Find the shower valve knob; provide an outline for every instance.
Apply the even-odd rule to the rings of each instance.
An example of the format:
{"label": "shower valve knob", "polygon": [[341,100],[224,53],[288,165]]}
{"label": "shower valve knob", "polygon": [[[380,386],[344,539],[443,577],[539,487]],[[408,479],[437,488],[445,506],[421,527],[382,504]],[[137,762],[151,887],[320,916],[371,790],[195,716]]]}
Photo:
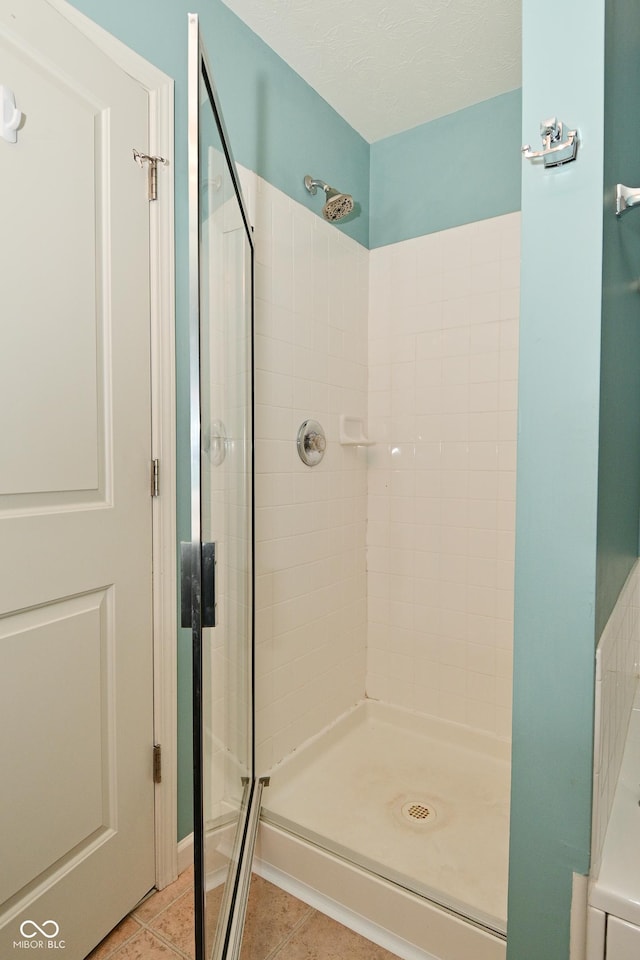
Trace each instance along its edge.
{"label": "shower valve knob", "polygon": [[306,420],[301,425],[298,431],[297,440],[297,447],[300,458],[307,466],[316,466],[322,459],[326,449],[326,439],[324,431],[320,423],[314,420]]}
{"label": "shower valve knob", "polygon": [[326,450],[326,440],[324,436],[318,433],[311,432],[304,437],[305,449],[311,451],[322,453]]}

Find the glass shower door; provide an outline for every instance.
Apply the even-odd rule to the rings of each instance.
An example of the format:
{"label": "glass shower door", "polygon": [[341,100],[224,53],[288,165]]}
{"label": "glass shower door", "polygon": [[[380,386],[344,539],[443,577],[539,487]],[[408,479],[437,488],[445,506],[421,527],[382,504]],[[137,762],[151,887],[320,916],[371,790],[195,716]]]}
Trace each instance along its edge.
{"label": "glass shower door", "polygon": [[253,596],[252,283],[253,255],[251,231],[211,75],[199,36],[198,17],[189,15],[189,194],[191,446],[191,542],[183,545],[183,624],[192,627],[193,645],[194,749],[194,818],[196,913],[196,960],[229,960],[239,952],[261,787],[254,784],[253,741]]}

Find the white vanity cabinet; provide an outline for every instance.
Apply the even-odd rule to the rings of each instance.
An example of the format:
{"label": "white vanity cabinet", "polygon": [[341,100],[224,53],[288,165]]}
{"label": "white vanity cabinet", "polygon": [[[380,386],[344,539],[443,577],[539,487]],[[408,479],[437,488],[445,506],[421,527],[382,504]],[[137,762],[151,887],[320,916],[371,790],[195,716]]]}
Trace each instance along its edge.
{"label": "white vanity cabinet", "polygon": [[606,960],[638,960],[640,956],[640,927],[610,915],[607,921],[606,946]]}
{"label": "white vanity cabinet", "polygon": [[589,892],[590,921],[587,960],[640,960],[640,692],[636,697],[631,713],[622,762],[604,843],[601,864],[597,878],[592,879]]}

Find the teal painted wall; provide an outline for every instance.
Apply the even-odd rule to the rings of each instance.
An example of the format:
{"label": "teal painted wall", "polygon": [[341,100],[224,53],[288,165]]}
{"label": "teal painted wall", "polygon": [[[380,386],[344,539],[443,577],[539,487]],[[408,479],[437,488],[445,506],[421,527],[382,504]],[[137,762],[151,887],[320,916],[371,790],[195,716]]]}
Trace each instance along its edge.
{"label": "teal painted wall", "polygon": [[225,114],[225,120],[236,161],[259,174],[279,189],[319,213],[322,204],[308,195],[302,181],[307,172],[353,194],[357,204],[356,212],[336,227],[366,246],[369,233],[369,144],[272,50],[241,22],[220,0],[208,0],[201,10],[185,0],[112,0],[107,5],[101,0],[72,0],[76,7],[176,80],[176,185],[182,187],[179,165],[186,162],[186,92],[187,12],[199,13],[202,33]]}
{"label": "teal painted wall", "polygon": [[523,143],[537,139],[539,123],[553,113],[580,129],[582,146],[576,163],[550,171],[530,162],[522,163],[522,250],[517,510],[512,795],[508,935],[508,960],[568,960],[572,872],[586,873],[589,869],[593,718],[602,280],[604,73],[604,0],[523,0]]}
{"label": "teal painted wall", "polygon": [[[364,245],[368,244],[369,145],[290,68],[218,0],[209,0],[201,13],[201,27],[216,80],[235,159],[320,215],[321,197],[310,198],[301,182],[307,172],[352,193],[357,203],[356,213],[339,225],[343,231]],[[176,298],[178,510],[178,539],[189,539],[189,507],[188,352],[186,95],[187,41],[187,15],[195,6],[185,0],[110,0],[73,0],[77,8],[177,81],[175,90]],[[180,631],[178,642],[178,839],[192,831],[191,653],[189,631]]]}
{"label": "teal painted wall", "polygon": [[370,248],[373,248],[472,222],[520,210],[521,157],[521,90],[515,90],[371,144]]}
{"label": "teal painted wall", "polygon": [[640,12],[635,0],[607,0],[605,39],[605,93],[604,178],[602,364],[601,381],[596,636],[602,632],[621,588],[638,554],[638,519],[640,511],[640,303],[637,280],[640,269],[640,214],[629,213],[618,221],[613,215],[616,182],[634,186],[640,184],[640,124],[628,120],[636,114],[640,87]]}

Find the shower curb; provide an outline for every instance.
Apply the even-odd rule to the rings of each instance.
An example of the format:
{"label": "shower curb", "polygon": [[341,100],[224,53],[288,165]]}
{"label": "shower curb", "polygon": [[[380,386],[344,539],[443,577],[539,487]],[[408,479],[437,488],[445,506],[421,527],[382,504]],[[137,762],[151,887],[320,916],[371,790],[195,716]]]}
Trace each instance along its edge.
{"label": "shower curb", "polygon": [[404,960],[506,960],[506,939],[474,925],[414,894],[329,853],[317,846],[263,821],[260,825],[256,847],[255,872],[283,889]]}

